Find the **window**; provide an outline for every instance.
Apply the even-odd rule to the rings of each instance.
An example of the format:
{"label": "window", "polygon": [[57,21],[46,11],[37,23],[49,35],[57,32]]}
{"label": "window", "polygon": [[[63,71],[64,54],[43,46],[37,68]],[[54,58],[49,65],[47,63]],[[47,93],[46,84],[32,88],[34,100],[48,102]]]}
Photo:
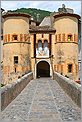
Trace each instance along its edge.
{"label": "window", "polygon": [[62,37],[62,41],[65,42],[65,34],[63,32]]}
{"label": "window", "polygon": [[3,40],[3,35],[1,35],[1,40]]}
{"label": "window", "polygon": [[13,35],[13,40],[17,40],[17,35]]}
{"label": "window", "polygon": [[72,35],[68,35],[68,40],[69,42],[72,41]]}
{"label": "window", "polygon": [[72,64],[68,64],[68,72],[71,73],[72,71]]}
{"label": "window", "polygon": [[23,41],[23,34],[20,34],[20,41]]}
{"label": "window", "polygon": [[16,67],[15,69],[15,74],[16,72]]}
{"label": "window", "polygon": [[18,56],[14,56],[14,64],[18,64]]}
{"label": "window", "polygon": [[24,34],[24,41],[27,41],[27,34]]}
{"label": "window", "polygon": [[76,34],[74,34],[74,41],[76,42],[80,41],[78,39],[78,35]]}
{"label": "window", "polygon": [[57,43],[57,35],[55,35],[55,40]]}
{"label": "window", "polygon": [[57,73],[59,70],[59,63],[57,66]]}
{"label": "window", "polygon": [[45,56],[49,56],[49,52],[48,45],[48,41],[46,40],[44,40],[44,47],[43,48],[44,52],[43,52]]}
{"label": "window", "polygon": [[48,41],[46,40],[44,40],[44,48],[48,47]]}
{"label": "window", "polygon": [[76,66],[76,73],[78,73],[78,68],[79,68],[77,64]]}
{"label": "window", "polygon": [[7,35],[4,35],[4,42],[7,42]]}
{"label": "window", "polygon": [[42,34],[42,39],[44,36],[44,34]]}
{"label": "window", "polygon": [[57,35],[59,36],[59,41],[61,41],[61,34]]}
{"label": "window", "polygon": [[40,39],[38,42],[38,49],[41,50],[42,50],[42,41]]}

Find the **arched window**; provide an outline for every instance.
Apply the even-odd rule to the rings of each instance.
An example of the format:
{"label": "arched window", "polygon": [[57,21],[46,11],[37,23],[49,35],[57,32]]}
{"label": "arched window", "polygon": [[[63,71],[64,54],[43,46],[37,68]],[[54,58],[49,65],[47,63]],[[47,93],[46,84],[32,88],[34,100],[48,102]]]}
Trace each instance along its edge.
{"label": "arched window", "polygon": [[40,39],[38,42],[38,50],[42,50],[42,41]]}
{"label": "arched window", "polygon": [[49,56],[49,52],[48,45],[48,41],[46,39],[44,42],[44,55]]}
{"label": "arched window", "polygon": [[42,41],[40,40],[38,40],[38,44],[36,45],[38,45],[36,49],[36,56],[41,56],[42,54]]}
{"label": "arched window", "polygon": [[48,41],[46,39],[44,42],[44,49],[47,48],[48,48]]}

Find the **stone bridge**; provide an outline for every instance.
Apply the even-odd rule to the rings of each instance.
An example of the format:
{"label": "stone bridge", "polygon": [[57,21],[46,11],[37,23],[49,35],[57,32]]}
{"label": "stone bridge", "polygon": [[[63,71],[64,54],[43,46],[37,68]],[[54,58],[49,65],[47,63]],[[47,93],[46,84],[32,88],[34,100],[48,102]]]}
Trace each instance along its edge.
{"label": "stone bridge", "polygon": [[[54,80],[51,78],[44,78],[32,79],[32,73],[27,76],[23,76],[22,80],[19,79],[17,83],[18,84],[20,85],[12,85],[16,87],[14,88],[13,86],[13,90],[12,92],[12,87],[7,86],[7,88],[5,91],[4,88],[3,88],[1,96],[3,97],[2,104],[1,120],[15,122],[15,121],[18,122],[70,122],[81,122],[81,117],[80,98],[81,93],[80,89],[80,85],[74,84],[70,81],[69,83],[69,79],[65,78],[59,74],[55,73],[54,76]],[[8,105],[9,104],[5,105],[8,100],[10,98],[12,102]],[[15,99],[14,100],[10,97],[13,96],[14,96]],[[5,95],[7,94],[7,93],[8,92],[7,98]],[[24,88],[22,88],[22,83],[23,85]],[[13,92],[13,91],[15,91],[14,95]],[[70,90],[66,89],[69,88]],[[31,75],[30,78],[29,75],[30,75]],[[10,89],[9,91],[7,90]],[[30,79],[30,83],[29,81]],[[21,82],[19,81],[23,81]],[[5,100],[6,102],[4,102]]]}

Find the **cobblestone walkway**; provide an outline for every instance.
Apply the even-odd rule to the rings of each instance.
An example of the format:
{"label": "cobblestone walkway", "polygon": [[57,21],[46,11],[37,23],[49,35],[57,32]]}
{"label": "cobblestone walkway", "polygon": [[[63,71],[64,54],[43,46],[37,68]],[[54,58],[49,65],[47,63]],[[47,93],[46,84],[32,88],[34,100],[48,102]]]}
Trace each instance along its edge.
{"label": "cobblestone walkway", "polygon": [[81,122],[81,116],[80,109],[71,99],[61,88],[56,81],[49,78],[42,78],[35,80],[31,80],[31,81],[19,95],[9,104],[3,112],[2,110],[2,115],[1,119],[4,120],[14,122],[12,121],[21,122],[63,122],[72,121]]}

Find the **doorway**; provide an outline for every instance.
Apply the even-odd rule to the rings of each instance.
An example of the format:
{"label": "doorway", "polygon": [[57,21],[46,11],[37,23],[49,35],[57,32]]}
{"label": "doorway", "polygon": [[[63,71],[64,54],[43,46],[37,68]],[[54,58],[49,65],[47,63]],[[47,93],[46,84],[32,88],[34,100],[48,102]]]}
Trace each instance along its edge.
{"label": "doorway", "polygon": [[37,71],[36,69],[37,73],[37,77],[50,77],[50,66],[48,62],[44,61],[40,61],[37,65]]}

